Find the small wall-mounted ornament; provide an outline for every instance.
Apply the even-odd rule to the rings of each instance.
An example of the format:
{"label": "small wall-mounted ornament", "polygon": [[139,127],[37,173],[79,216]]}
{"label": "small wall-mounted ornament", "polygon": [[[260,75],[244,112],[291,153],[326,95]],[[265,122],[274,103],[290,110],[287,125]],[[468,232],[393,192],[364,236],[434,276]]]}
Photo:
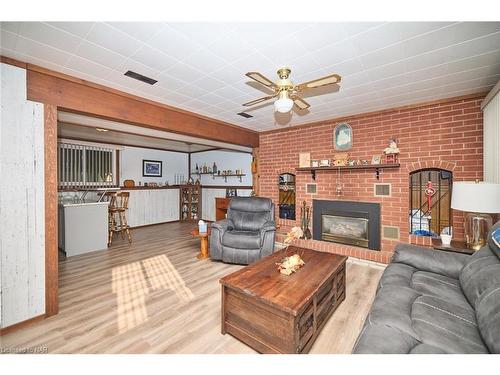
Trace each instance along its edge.
{"label": "small wall-mounted ornament", "polygon": [[311,162],[310,153],[299,153],[299,166],[300,168],[309,167],[311,166]]}
{"label": "small wall-mounted ornament", "polygon": [[336,166],[344,166],[348,165],[348,153],[335,153],[333,157],[333,165]]}
{"label": "small wall-mounted ornament", "polygon": [[333,141],[334,149],[340,151],[346,151],[351,149],[353,144],[353,138],[352,129],[350,125],[346,123],[341,123],[336,126],[333,133]]}
{"label": "small wall-mounted ornament", "polygon": [[396,139],[392,138],[389,141],[389,146],[383,150],[386,158],[386,163],[389,164],[394,164],[398,163],[398,156],[400,152],[399,148],[398,148]]}

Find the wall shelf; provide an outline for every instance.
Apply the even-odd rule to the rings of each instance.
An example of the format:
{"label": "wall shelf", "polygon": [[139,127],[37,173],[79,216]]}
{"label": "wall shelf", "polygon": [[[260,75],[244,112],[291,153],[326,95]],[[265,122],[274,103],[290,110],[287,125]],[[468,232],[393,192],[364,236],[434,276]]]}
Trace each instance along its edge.
{"label": "wall shelf", "polygon": [[198,175],[211,175],[213,179],[218,178],[224,178],[225,182],[227,182],[227,177],[238,177],[241,183],[242,181],[242,177],[247,175],[245,174],[217,174],[205,172],[201,173],[200,172],[198,173],[195,172],[191,174]]}
{"label": "wall shelf", "polygon": [[296,172],[306,172],[304,171],[310,172],[313,180],[316,180],[316,171],[334,171],[363,169],[364,170],[371,170],[369,169],[375,170],[377,181],[379,178],[381,168],[382,169],[397,168],[401,167],[399,163],[395,163],[393,164],[369,164],[365,165],[343,166],[316,167],[306,167],[296,168]]}

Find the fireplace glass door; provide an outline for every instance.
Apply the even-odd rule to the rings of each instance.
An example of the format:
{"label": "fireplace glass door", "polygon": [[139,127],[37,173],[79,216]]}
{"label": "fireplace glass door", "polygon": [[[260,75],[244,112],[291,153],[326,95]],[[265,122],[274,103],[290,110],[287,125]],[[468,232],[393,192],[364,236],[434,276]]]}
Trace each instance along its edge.
{"label": "fireplace glass door", "polygon": [[322,217],[322,235],[321,233],[322,240],[341,243],[368,248],[368,218],[351,217],[323,214]]}

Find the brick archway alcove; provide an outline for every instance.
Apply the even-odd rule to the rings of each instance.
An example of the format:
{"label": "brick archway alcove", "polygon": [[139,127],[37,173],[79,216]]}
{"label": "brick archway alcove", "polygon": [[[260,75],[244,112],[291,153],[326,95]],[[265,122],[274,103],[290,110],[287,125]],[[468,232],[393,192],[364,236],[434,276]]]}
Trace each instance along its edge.
{"label": "brick archway alcove", "polygon": [[[408,175],[408,186],[410,183],[410,175],[414,172],[431,169],[435,169],[444,170],[453,173],[456,168],[456,163],[454,162],[443,160],[433,160],[431,161],[418,161],[407,164],[406,167]],[[408,242],[413,244],[425,246],[432,246],[432,238],[427,236],[420,236],[409,233]],[[408,226],[408,232],[410,232],[410,228]],[[410,194],[409,188],[407,193]],[[407,209],[409,212],[409,207]]]}

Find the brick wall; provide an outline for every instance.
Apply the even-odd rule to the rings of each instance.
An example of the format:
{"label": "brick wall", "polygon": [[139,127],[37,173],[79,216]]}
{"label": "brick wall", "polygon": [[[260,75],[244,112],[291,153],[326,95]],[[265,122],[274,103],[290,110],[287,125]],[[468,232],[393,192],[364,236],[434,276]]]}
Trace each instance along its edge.
{"label": "brick wall", "polygon": [[[313,199],[338,199],[381,203],[381,225],[399,226],[400,230],[400,241],[428,244],[430,240],[409,235],[408,211],[409,207],[409,172],[423,168],[436,167],[453,171],[453,181],[482,179],[483,158],[482,115],[480,104],[484,95],[445,99],[436,102],[330,120],[308,126],[294,127],[261,133],[260,138],[260,195],[272,198],[278,204],[278,174],[285,172],[296,173],[297,207],[297,221],[279,220],[283,230],[300,223],[299,204],[304,200],[311,206]],[[396,137],[401,152],[399,156],[400,168],[381,170],[380,179],[376,181],[375,170],[360,170],[342,171],[340,177],[344,191],[342,197],[337,197],[335,190],[338,174],[333,171],[321,171],[316,174],[317,194],[313,196],[305,193],[305,183],[314,182],[309,172],[296,172],[299,152],[311,152],[311,159],[332,159],[335,152],[333,148],[333,129],[340,122],[349,122],[353,131],[353,147],[349,152],[349,158],[371,160],[373,155],[380,155],[391,137]],[[309,240],[299,242],[304,246],[320,250],[386,263],[390,260],[394,247],[398,241],[382,240],[382,251],[373,251],[351,246]],[[382,198],[373,196],[373,186],[375,182],[392,184],[392,196]],[[463,214],[455,211],[453,217],[454,234],[456,238],[463,238]]]}

